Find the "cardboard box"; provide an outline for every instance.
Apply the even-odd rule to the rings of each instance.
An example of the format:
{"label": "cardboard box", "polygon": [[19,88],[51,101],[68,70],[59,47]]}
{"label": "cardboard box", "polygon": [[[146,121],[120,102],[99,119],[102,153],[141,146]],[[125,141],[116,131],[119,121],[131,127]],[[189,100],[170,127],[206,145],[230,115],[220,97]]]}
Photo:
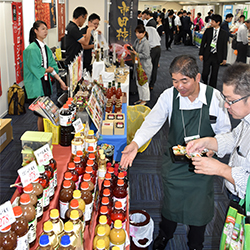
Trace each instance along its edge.
{"label": "cardboard box", "polygon": [[4,149],[13,139],[13,132],[11,124],[12,119],[0,119],[0,154]]}
{"label": "cardboard box", "polygon": [[105,121],[108,122],[115,122],[115,114],[113,113],[106,113],[105,116]]}
{"label": "cardboard box", "polygon": [[114,135],[124,135],[124,125],[125,127],[124,122],[118,121],[119,122],[116,121],[114,125]]}
{"label": "cardboard box", "polygon": [[113,122],[108,121],[104,120],[102,124],[102,135],[113,135],[113,128],[114,126]]}

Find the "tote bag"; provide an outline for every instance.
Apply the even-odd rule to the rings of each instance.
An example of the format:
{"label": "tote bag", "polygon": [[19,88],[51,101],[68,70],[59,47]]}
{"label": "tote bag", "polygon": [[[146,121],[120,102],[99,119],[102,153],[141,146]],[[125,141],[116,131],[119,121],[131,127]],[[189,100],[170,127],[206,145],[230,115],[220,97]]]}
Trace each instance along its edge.
{"label": "tote bag", "polygon": [[144,70],[140,61],[139,56],[138,59],[138,65],[136,69],[137,71],[137,77],[138,83],[141,87],[142,86],[148,82],[148,78]]}

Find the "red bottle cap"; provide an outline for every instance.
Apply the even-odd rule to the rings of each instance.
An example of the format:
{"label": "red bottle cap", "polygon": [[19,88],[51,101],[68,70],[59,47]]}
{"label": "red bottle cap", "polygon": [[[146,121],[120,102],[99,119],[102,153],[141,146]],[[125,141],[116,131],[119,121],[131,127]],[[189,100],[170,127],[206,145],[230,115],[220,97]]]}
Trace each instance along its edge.
{"label": "red bottle cap", "polygon": [[117,183],[118,186],[123,186],[124,185],[124,181],[122,180],[118,180]]}
{"label": "red bottle cap", "polygon": [[72,179],[72,175],[71,172],[68,171],[64,173],[64,179],[67,180],[71,180]]}
{"label": "red bottle cap", "polygon": [[25,193],[21,195],[20,198],[20,203],[22,204],[26,204],[30,203],[30,198],[29,194],[25,194]]}
{"label": "red bottle cap", "polygon": [[33,185],[31,184],[29,184],[23,188],[23,191],[26,193],[31,193],[33,190]]}
{"label": "red bottle cap", "polygon": [[90,174],[84,174],[83,179],[85,181],[90,181],[91,179],[91,178]]}
{"label": "red bottle cap", "polygon": [[122,203],[120,201],[116,201],[115,204],[115,208],[120,209],[122,208]]}
{"label": "red bottle cap", "polygon": [[70,203],[70,207],[73,209],[75,209],[79,207],[79,203],[78,200],[74,199],[72,199]]}
{"label": "red bottle cap", "polygon": [[87,163],[88,166],[92,166],[94,164],[93,160],[88,160]]}
{"label": "red bottle cap", "polygon": [[124,177],[124,173],[122,172],[121,171],[118,175],[119,180],[120,179],[123,179]]}
{"label": "red bottle cap", "polygon": [[110,181],[108,180],[104,180],[104,187],[110,187]]}
{"label": "red bottle cap", "polygon": [[[110,166],[108,169],[108,173],[113,174],[114,172],[114,168]],[[108,164],[107,162],[107,166],[108,168]],[[111,166],[111,163],[110,164]]]}
{"label": "red bottle cap", "polygon": [[39,178],[38,178],[34,180],[33,179],[32,183],[38,183],[39,182]]}
{"label": "red bottle cap", "polygon": [[80,163],[80,157],[74,157],[74,163]]}
{"label": "red bottle cap", "polygon": [[15,206],[17,207],[13,207],[13,210],[15,217],[19,217],[23,214],[22,209],[20,206]]}
{"label": "red bottle cap", "polygon": [[107,214],[108,212],[108,207],[106,206],[101,206],[100,211],[101,214]]}
{"label": "red bottle cap", "polygon": [[0,230],[2,232],[6,232],[10,230],[11,226],[11,225],[8,226]]}
{"label": "red bottle cap", "polygon": [[65,188],[69,188],[71,186],[71,182],[68,180],[64,180],[63,183],[63,187]]}
{"label": "red bottle cap", "polygon": [[64,104],[63,107],[64,109],[68,109],[69,108],[68,104]]}
{"label": "red bottle cap", "polygon": [[93,146],[88,146],[87,151],[89,152],[93,152],[94,150]]}
{"label": "red bottle cap", "polygon": [[110,190],[106,188],[103,190],[103,195],[106,196],[110,196]]}
{"label": "red bottle cap", "polygon": [[88,158],[90,159],[88,160],[94,160],[95,158],[95,154],[94,153],[90,153]]}
{"label": "red bottle cap", "polygon": [[89,184],[86,182],[82,182],[81,185],[81,189],[83,190],[87,190],[89,188]]}
{"label": "red bottle cap", "polygon": [[106,173],[105,176],[106,181],[107,180],[111,180],[111,174],[110,173]]}
{"label": "red bottle cap", "polygon": [[89,167],[86,167],[86,173],[92,173],[93,170],[91,166],[87,166]]}
{"label": "red bottle cap", "polygon": [[73,97],[69,97],[68,100],[69,101],[73,102],[71,101],[73,101]]}
{"label": "red bottle cap", "polygon": [[109,204],[109,200],[108,197],[103,197],[101,201],[102,204],[104,205],[108,205]]}
{"label": "red bottle cap", "polygon": [[79,151],[76,152],[77,157],[82,157],[83,156],[83,152],[79,150]]}
{"label": "red bottle cap", "polygon": [[68,162],[68,169],[70,170],[74,170],[75,168],[75,163],[74,162],[70,162],[69,164]]}

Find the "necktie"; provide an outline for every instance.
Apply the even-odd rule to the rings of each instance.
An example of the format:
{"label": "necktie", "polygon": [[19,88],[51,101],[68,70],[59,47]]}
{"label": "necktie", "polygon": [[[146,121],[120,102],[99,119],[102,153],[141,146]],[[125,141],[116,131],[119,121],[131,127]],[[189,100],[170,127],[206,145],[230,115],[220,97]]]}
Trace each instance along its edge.
{"label": "necktie", "polygon": [[213,52],[213,54],[217,52],[216,47],[217,32],[217,31],[216,28],[213,36],[212,43],[215,44],[215,47],[212,47],[211,52],[212,54]]}

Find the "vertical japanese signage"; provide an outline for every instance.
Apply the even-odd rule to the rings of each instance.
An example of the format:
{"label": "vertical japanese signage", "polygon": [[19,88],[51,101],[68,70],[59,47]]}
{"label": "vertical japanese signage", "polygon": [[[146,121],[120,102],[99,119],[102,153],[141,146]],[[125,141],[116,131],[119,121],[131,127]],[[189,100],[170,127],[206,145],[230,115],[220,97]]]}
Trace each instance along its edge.
{"label": "vertical japanese signage", "polygon": [[111,0],[110,10],[109,17],[109,22],[110,26],[109,31],[109,42],[112,43],[118,43],[122,45],[128,43],[133,43],[135,39],[135,34],[134,29],[136,28],[137,24],[137,16],[138,4],[138,0]]}
{"label": "vertical japanese signage", "polygon": [[61,38],[64,36],[65,32],[65,25],[66,27],[65,22],[65,1],[63,0],[58,0],[58,41],[61,41]]}
{"label": "vertical japanese signage", "polygon": [[12,14],[13,32],[14,52],[15,63],[16,83],[19,84],[23,79],[23,55],[24,45],[23,30],[23,26],[22,7],[22,2],[12,2]]}

